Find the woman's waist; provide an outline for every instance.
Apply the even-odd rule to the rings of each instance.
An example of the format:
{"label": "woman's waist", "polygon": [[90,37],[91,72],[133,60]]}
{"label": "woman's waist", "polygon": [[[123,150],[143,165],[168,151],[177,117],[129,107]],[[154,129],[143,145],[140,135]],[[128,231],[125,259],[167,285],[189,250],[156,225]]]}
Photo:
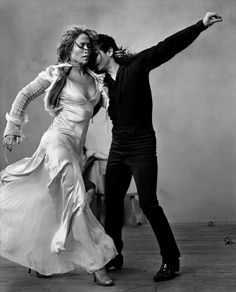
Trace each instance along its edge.
{"label": "woman's waist", "polygon": [[62,108],[57,117],[61,117],[65,120],[67,120],[71,122],[78,123],[82,121],[89,121],[91,118],[93,114],[93,112],[88,111],[79,107],[75,107],[73,108]]}
{"label": "woman's waist", "polygon": [[52,124],[52,128],[55,129],[59,130],[61,132],[71,133],[73,135],[80,135],[85,131],[87,130],[89,123],[89,119],[87,120],[78,120],[72,119],[69,117],[64,113],[60,113],[59,115],[55,117]]}
{"label": "woman's waist", "polygon": [[74,125],[84,123],[89,123],[91,116],[89,113],[85,114],[81,114],[76,112],[68,111],[62,109],[54,119],[56,121],[67,124],[68,121],[72,126],[72,124]]}

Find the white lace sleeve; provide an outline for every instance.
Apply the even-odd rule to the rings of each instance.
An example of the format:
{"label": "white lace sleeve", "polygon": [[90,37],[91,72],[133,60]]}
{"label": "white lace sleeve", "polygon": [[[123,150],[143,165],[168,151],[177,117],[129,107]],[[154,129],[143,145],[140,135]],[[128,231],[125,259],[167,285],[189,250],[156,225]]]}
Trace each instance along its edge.
{"label": "white lace sleeve", "polygon": [[45,71],[40,73],[37,78],[36,78],[21,90],[17,95],[12,105],[10,113],[6,113],[7,124],[3,136],[12,135],[22,137],[22,128],[24,124],[29,120],[25,112],[28,105],[31,101],[39,96],[44,93],[46,89],[50,86],[52,78],[49,73],[49,68]]}

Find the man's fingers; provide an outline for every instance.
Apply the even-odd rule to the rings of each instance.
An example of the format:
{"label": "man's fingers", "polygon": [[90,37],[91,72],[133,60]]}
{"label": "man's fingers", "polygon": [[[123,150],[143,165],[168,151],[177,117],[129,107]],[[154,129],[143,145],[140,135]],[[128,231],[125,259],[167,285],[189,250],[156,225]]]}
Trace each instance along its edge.
{"label": "man's fingers", "polygon": [[217,22],[222,22],[222,17],[217,14],[218,13],[212,12],[207,12],[207,13],[204,18],[203,21],[204,25],[207,27],[208,27]]}
{"label": "man's fingers", "polygon": [[212,21],[217,22],[222,21],[222,17],[216,14],[215,14],[211,16],[210,15],[210,20],[214,20]]}

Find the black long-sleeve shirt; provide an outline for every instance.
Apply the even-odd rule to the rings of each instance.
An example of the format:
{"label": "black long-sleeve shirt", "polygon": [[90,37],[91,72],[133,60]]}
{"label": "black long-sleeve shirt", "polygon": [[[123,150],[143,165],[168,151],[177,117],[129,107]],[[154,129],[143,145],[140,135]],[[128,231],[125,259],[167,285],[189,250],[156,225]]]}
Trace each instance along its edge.
{"label": "black long-sleeve shirt", "polygon": [[117,74],[115,82],[107,73],[104,80],[108,87],[110,102],[108,112],[114,127],[138,126],[152,128],[152,101],[151,90],[149,80],[149,72],[153,69],[159,66],[169,60],[178,53],[190,45],[199,35],[206,28],[201,20],[195,24],[180,31],[167,38],[151,48],[146,49],[137,54],[131,62],[126,65],[120,65]]}

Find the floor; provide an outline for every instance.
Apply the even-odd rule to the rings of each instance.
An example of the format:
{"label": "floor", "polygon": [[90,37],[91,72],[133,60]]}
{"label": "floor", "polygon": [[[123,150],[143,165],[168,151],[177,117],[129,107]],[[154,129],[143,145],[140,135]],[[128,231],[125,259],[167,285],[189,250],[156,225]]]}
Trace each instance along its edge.
{"label": "floor", "polygon": [[115,281],[115,286],[111,287],[105,287],[97,286],[93,281],[92,277],[84,271],[79,269],[68,274],[55,276],[49,279],[41,279],[36,277],[35,274],[28,274],[27,269],[0,257],[0,292],[91,292],[101,292],[105,291],[118,292],[151,292],[155,291],[166,292],[189,292],[193,291],[198,292],[236,292],[236,223],[215,223],[211,224],[207,223],[176,224],[172,225],[173,230],[182,253],[181,262],[181,273],[174,279],[170,281],[158,283],[152,282],[152,277],[160,266],[160,260],[158,248],[150,227],[147,223],[140,226],[126,226],[124,229],[124,236],[125,246],[124,250],[125,262],[122,270],[109,272],[110,277]]}

